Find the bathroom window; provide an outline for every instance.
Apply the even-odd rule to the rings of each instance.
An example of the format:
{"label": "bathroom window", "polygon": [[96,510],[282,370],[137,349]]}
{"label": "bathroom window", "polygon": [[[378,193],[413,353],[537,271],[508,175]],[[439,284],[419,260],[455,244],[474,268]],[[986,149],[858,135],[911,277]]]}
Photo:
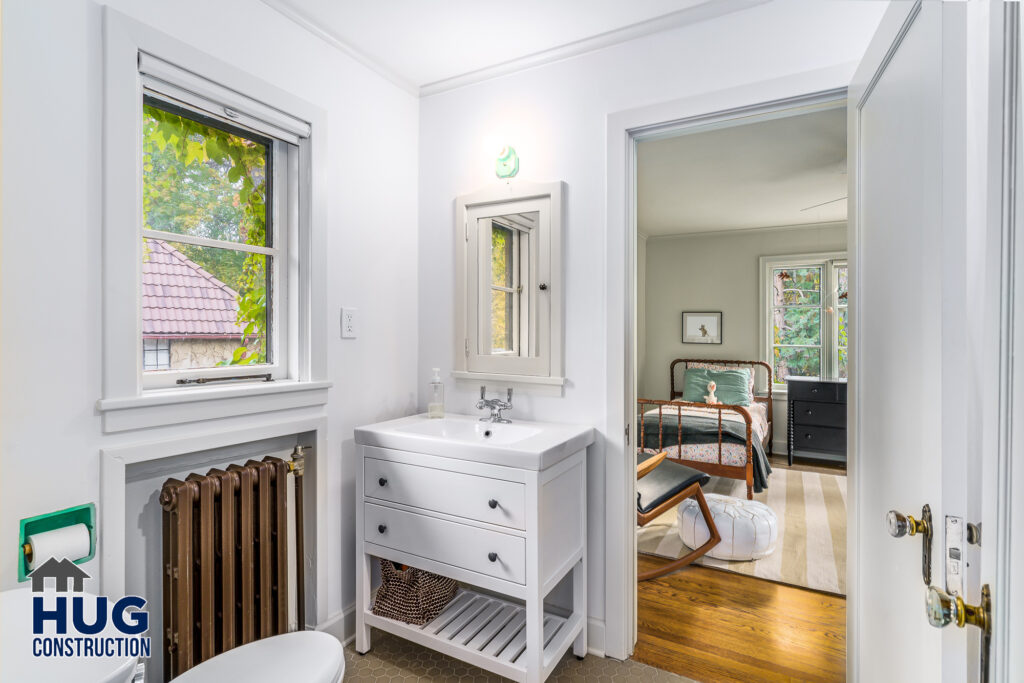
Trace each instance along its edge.
{"label": "bathroom window", "polygon": [[546,185],[521,185],[509,192],[507,188],[496,196],[489,191],[459,199],[459,230],[456,312],[460,332],[456,354],[455,378],[477,381],[488,379],[555,384],[562,384],[561,357],[561,316],[560,227],[561,183]]}
{"label": "bathroom window", "polygon": [[144,97],[142,129],[143,207],[141,286],[142,343],[157,334],[163,343],[173,339],[176,362],[149,363],[143,353],[143,372],[181,375],[214,368],[244,374],[273,367],[279,352],[274,323],[280,306],[275,285],[281,281],[279,270],[282,254],[275,237],[274,140],[149,94]]}
{"label": "bathroom window", "polygon": [[252,74],[246,61],[222,62],[113,10],[104,13],[102,290],[103,294],[102,395],[97,403],[107,433],[210,419],[212,408],[220,416],[262,413],[279,409],[283,393],[291,406],[322,405],[327,400],[326,241],[326,111]]}
{"label": "bathroom window", "polygon": [[[278,123],[233,107],[216,97],[196,95],[190,83],[174,83],[177,73],[172,66],[144,55],[140,62],[143,72],[141,131],[142,223],[140,233],[139,305],[142,385],[147,389],[255,377],[288,378],[288,348],[295,330],[289,330],[289,282],[295,278],[295,264],[289,265],[287,248],[297,229],[296,200],[300,138]],[[166,362],[155,362],[147,340],[169,340]]]}

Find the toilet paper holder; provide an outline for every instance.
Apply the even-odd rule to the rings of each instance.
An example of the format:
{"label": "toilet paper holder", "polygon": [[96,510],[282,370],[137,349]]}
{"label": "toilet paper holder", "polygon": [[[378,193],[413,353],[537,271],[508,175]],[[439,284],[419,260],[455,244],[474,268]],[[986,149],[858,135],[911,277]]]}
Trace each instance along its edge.
{"label": "toilet paper holder", "polygon": [[27,581],[30,572],[31,546],[28,542],[29,536],[66,527],[83,524],[88,528],[90,539],[88,554],[80,558],[69,558],[76,564],[81,564],[94,558],[96,550],[96,507],[94,503],[89,503],[20,520],[19,540],[18,582]]}

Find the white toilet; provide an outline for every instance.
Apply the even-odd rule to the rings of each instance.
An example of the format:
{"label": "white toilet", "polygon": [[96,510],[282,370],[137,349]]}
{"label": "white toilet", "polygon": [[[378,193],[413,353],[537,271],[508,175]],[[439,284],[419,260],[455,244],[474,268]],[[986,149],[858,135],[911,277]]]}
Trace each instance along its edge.
{"label": "white toilet", "polygon": [[[303,631],[265,638],[231,650],[199,664],[175,679],[175,683],[229,683],[234,680],[249,683],[338,683],[343,679],[345,664],[343,647],[337,639],[323,632]],[[138,662],[138,657],[62,657],[40,658],[33,654],[33,622],[32,599],[35,594],[28,587],[0,592],[0,682],[31,681],[35,683],[132,683]],[[46,622],[44,635],[57,636],[53,622]],[[109,623],[107,629],[97,636],[120,636]],[[158,680],[159,676],[147,671],[146,680]],[[79,592],[74,596],[95,597],[87,593]]]}
{"label": "white toilet", "polygon": [[261,639],[225,652],[197,665],[174,679],[174,683],[221,683],[236,680],[252,683],[278,683],[285,680],[294,683],[338,683],[343,679],[345,664],[343,647],[337,639],[325,633],[314,631],[301,631]]}

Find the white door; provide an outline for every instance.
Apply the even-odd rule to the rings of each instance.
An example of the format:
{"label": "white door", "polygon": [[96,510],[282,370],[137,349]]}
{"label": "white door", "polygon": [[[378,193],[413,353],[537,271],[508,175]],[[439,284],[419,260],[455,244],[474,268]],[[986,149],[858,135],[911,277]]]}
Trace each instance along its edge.
{"label": "white door", "polygon": [[[984,138],[973,137],[974,115],[986,107],[975,95],[969,57],[971,39],[988,36],[986,23],[971,21],[963,3],[892,3],[850,87],[849,103],[852,356],[850,400],[854,429],[851,435],[849,667],[852,681],[962,681],[979,679],[981,628],[932,627],[925,615],[926,588],[922,574],[922,535],[894,538],[887,533],[886,514],[891,509],[919,519],[926,503],[932,514],[931,585],[945,590],[958,584],[946,582],[945,515],[961,517],[961,524],[981,522],[985,489],[982,432],[1000,407],[999,390],[985,382],[996,375],[999,325],[984,297],[999,296],[999,283],[985,275],[985,259],[995,244],[985,218],[985,180],[972,176],[972,160],[985,159]],[[976,606],[984,574],[979,549],[964,541],[960,567],[963,598]],[[996,541],[995,519],[985,516],[984,533],[991,544]]]}

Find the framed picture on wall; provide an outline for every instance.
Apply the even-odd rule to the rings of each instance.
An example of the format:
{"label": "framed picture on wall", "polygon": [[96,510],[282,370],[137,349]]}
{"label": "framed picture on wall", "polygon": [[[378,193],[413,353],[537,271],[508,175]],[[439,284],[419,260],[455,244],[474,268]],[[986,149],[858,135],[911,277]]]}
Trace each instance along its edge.
{"label": "framed picture on wall", "polygon": [[722,312],[682,312],[682,343],[722,344]]}

